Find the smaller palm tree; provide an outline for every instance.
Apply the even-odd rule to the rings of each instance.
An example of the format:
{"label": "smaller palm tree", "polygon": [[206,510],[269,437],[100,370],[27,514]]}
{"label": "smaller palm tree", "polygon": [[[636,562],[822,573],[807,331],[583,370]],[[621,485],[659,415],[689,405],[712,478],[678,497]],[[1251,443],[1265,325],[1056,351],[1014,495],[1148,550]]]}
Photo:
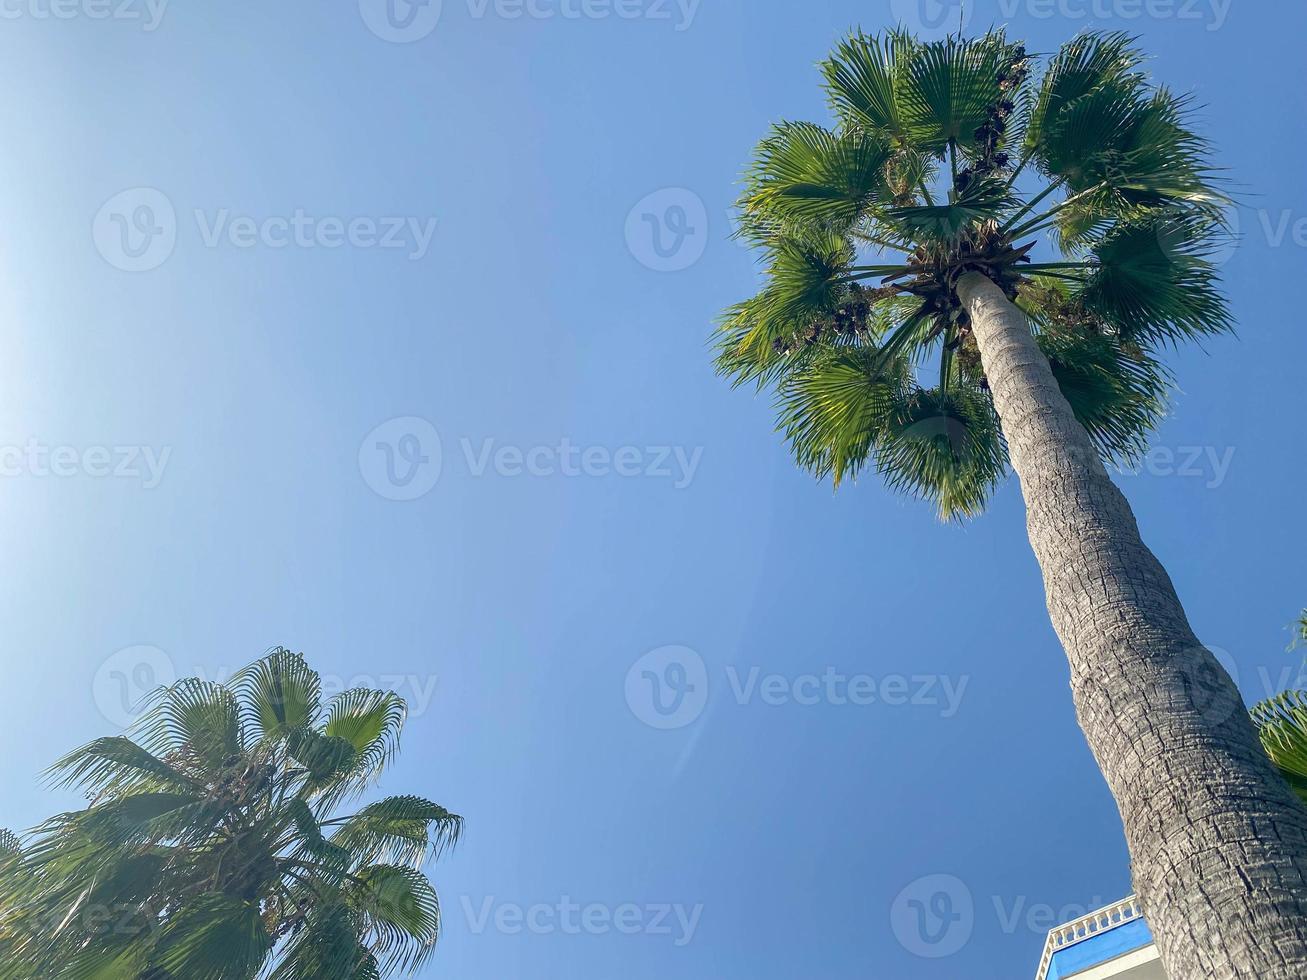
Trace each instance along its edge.
{"label": "smaller palm tree", "polygon": [[156,692],[131,736],[100,738],[63,758],[49,770],[56,784],[86,790],[88,808],[50,818],[22,846],[11,837],[0,840],[1,978],[5,980],[318,980],[368,980],[417,969],[432,952],[440,930],[440,903],[421,866],[458,841],[463,820],[435,803],[413,796],[389,797],[342,815],[340,806],[372,785],[396,753],[407,705],[393,692],[351,689],[322,704],[321,680],[300,655],[278,648],[222,685],[190,678]]}

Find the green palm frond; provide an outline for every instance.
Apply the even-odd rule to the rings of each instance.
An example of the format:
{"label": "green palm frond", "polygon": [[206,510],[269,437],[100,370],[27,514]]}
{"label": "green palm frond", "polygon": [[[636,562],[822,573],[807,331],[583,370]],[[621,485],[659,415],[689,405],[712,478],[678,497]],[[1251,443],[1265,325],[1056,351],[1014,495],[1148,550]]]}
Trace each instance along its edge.
{"label": "green palm frond", "polygon": [[1121,148],[1122,160],[1118,170],[1108,175],[1110,185],[1119,187],[1123,196],[1133,204],[1162,206],[1184,204],[1205,210],[1216,218],[1232,203],[1228,195],[1216,188],[1218,178],[1209,161],[1213,151],[1209,143],[1191,129],[1193,99],[1175,95],[1166,88],[1159,88],[1140,111]]}
{"label": "green palm frond", "polygon": [[1147,105],[1146,91],[1136,76],[1109,81],[1063,107],[1057,115],[1047,123],[1038,146],[1038,159],[1048,176],[1064,179],[1071,191],[1085,191],[1110,181],[1115,169],[1124,166],[1124,147]]}
{"label": "green palm frond", "polygon": [[117,848],[135,847],[156,840],[179,840],[190,836],[193,830],[199,829],[198,837],[207,836],[218,816],[214,808],[207,807],[204,798],[193,793],[133,792],[122,796],[105,800],[95,807],[76,815],[79,832],[98,845]]}
{"label": "green palm frond", "polygon": [[1111,192],[1105,191],[1097,195],[1089,194],[1085,200],[1068,205],[1053,218],[1050,232],[1057,247],[1065,257],[1081,257],[1110,230],[1117,221],[1147,217],[1147,211],[1132,209],[1112,197]]}
{"label": "green palm frond", "polygon": [[342,821],[332,837],[332,842],[353,854],[363,863],[373,863],[387,857],[392,863],[417,867],[429,856],[438,856],[447,848],[456,844],[462,833],[462,820],[439,805],[419,797],[403,796],[384,799],[368,805],[352,816]]}
{"label": "green palm frond", "polygon": [[47,974],[55,980],[116,980],[120,978],[140,976],[150,969],[150,947],[143,943],[117,944],[91,947],[71,957],[67,963],[57,967],[43,967],[43,969],[57,969],[57,973]]}
{"label": "green palm frond", "polygon": [[307,859],[316,865],[320,873],[334,884],[339,884],[349,869],[368,860],[368,856],[336,840],[328,840],[324,833],[324,828],[312,806],[303,798],[295,797],[285,802],[280,811],[297,833],[291,858]]}
{"label": "green palm frond", "polygon": [[353,748],[354,762],[349,775],[370,779],[379,773],[392,759],[398,748],[400,733],[407,715],[407,703],[395,693],[365,689],[353,689],[336,696],[330,703],[324,733],[327,737],[343,739]]}
{"label": "green palm frond", "polygon": [[1107,83],[1067,105],[1047,128],[1039,144],[1040,162],[1050,176],[1062,180],[1072,193],[1098,192],[1092,206],[1105,215],[1127,213],[1131,207],[1188,204],[1218,211],[1229,200],[1215,188],[1215,177],[1207,162],[1210,151],[1206,143],[1186,128],[1187,100],[1178,99],[1165,90],[1151,92],[1135,77]]}
{"label": "green palm frond", "polygon": [[1307,804],[1307,692],[1288,691],[1257,705],[1250,712],[1258,729],[1263,748],[1299,798]]}
{"label": "green palm frond", "polygon": [[899,106],[899,90],[902,84],[904,66],[920,47],[910,35],[896,30],[882,36],[869,36],[857,31],[838,46],[835,52],[821,66],[831,107],[846,129],[859,129],[882,134],[901,143],[906,140],[906,124]]}
{"label": "green palm frond", "polygon": [[1166,415],[1168,378],[1160,364],[1137,348],[1132,352],[1114,338],[1080,334],[1050,333],[1039,336],[1040,345],[1050,362],[1054,376],[1082,426],[1086,429],[1103,458],[1120,462],[1134,462],[1141,458],[1147,448],[1147,437]]}
{"label": "green palm frond", "polygon": [[345,899],[359,917],[366,936],[364,943],[377,959],[384,975],[396,969],[408,972],[420,968],[432,953],[440,932],[440,907],[436,892],[421,873],[411,868],[389,865],[373,865],[359,870],[345,893]]}
{"label": "green palm frond", "polygon": [[950,202],[931,205],[896,206],[885,209],[883,221],[901,235],[905,240],[938,244],[956,242],[966,229],[997,221],[1006,213],[1010,212],[1015,200],[1005,182],[994,179],[978,179],[973,181]]}
{"label": "green palm frond", "polygon": [[198,789],[196,781],[177,768],[126,737],[105,737],[93,741],[58,760],[47,772],[55,785],[94,791],[128,791],[155,788]]}
{"label": "green palm frond", "polygon": [[1154,343],[1212,334],[1232,329],[1232,321],[1220,287],[1219,271],[1207,258],[1218,247],[1221,230],[1201,214],[1167,209],[1143,219],[1115,225],[1092,250],[1098,265],[1087,275],[1078,294],[1080,302],[1091,313],[1114,325],[1121,336],[1139,342]]}
{"label": "green palm frond", "polygon": [[990,119],[994,106],[1005,99],[999,77],[1012,60],[1012,53],[1000,34],[991,34],[976,40],[960,40],[951,37],[945,41],[918,46],[903,67],[897,96],[908,142],[921,152],[941,153],[951,144],[970,147],[975,141],[975,135]]}
{"label": "green palm frond", "polygon": [[832,316],[850,295],[849,283],[843,281],[841,273],[849,267],[854,255],[851,243],[838,236],[825,235],[815,238],[783,238],[774,243],[767,285],[758,295],[728,311],[722,322],[723,335],[719,340],[718,368],[740,383],[769,378],[780,357],[780,349],[806,334],[822,319]]}
{"label": "green palm frond", "polygon": [[317,673],[310,668],[301,654],[279,648],[244,669],[232,679],[232,685],[247,708],[247,723],[266,740],[277,740],[285,737],[293,730],[317,724],[320,708],[321,686]]}
{"label": "green palm frond", "polygon": [[198,980],[234,980],[255,976],[271,949],[273,941],[264,928],[262,912],[257,902],[219,893],[207,893],[191,899],[183,909],[160,929],[150,956],[150,965],[168,976]]}
{"label": "green palm frond", "polygon": [[780,390],[780,422],[798,463],[820,477],[832,475],[837,486],[848,476],[856,476],[870,457],[877,439],[886,426],[893,401],[893,389],[902,384],[910,368],[902,357],[886,359],[880,350],[868,348],[831,352],[804,371],[790,375]]}
{"label": "green palm frond", "polygon": [[805,236],[790,235],[775,241],[770,251],[771,260],[768,269],[768,287],[760,295],[762,305],[759,311],[772,326],[772,331],[797,328],[808,323],[813,316],[831,313],[843,293],[842,282],[854,260],[854,250],[846,237],[837,234],[815,232]]}
{"label": "green palm frond", "polygon": [[941,519],[949,520],[978,515],[1007,470],[1006,448],[991,404],[984,392],[957,384],[945,392],[935,388],[899,392],[877,449],[877,464],[888,485],[935,503]]}
{"label": "green palm frond", "polygon": [[755,165],[749,173],[740,206],[742,233],[759,243],[811,230],[846,235],[875,201],[884,197],[886,186],[886,167],[893,153],[887,141],[859,130],[837,134],[809,123],[785,123],[775,127],[774,134],[762,142]]}
{"label": "green palm frond", "polygon": [[137,722],[142,744],[156,755],[182,752],[200,761],[210,773],[222,770],[228,759],[238,755],[244,748],[240,706],[234,693],[219,684],[195,678],[186,678],[151,695],[146,701],[147,709]]}
{"label": "green palm frond", "polygon": [[267,980],[316,980],[327,977],[351,978],[381,975],[374,956],[360,940],[360,925],[342,896],[334,896],[330,901],[320,904],[308,915],[302,928],[292,935],[278,965]]}
{"label": "green palm frond", "polygon": [[[886,165],[886,182],[889,206],[910,206],[922,189],[934,181],[939,169],[938,163],[934,157],[909,147],[900,147]],[[912,248],[911,241],[892,242],[890,247],[903,248]],[[884,236],[883,230],[873,225],[871,234],[881,233],[880,238]],[[860,229],[855,229],[855,237]]]}
{"label": "green palm frond", "polygon": [[1026,150],[1033,152],[1042,142],[1047,125],[1057,120],[1065,107],[1108,83],[1130,78],[1144,58],[1133,46],[1135,39],[1124,33],[1085,33],[1070,41],[1052,58],[1040,84],[1034,91],[1025,137]]}
{"label": "green palm frond", "polygon": [[329,736],[317,729],[297,729],[291,731],[286,740],[286,752],[297,764],[303,767],[311,783],[315,788],[334,785],[343,774],[347,773],[355,766],[356,752],[352,744],[344,738]]}

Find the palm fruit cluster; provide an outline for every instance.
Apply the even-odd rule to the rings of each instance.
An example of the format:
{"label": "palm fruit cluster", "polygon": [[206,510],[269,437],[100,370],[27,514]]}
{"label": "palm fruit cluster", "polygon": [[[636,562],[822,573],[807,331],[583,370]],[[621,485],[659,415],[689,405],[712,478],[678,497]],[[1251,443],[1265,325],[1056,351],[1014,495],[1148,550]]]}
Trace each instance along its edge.
{"label": "palm fruit cluster", "polygon": [[824,337],[831,340],[864,338],[869,339],[874,333],[871,322],[874,304],[899,292],[898,288],[891,286],[869,289],[855,282],[848,285],[840,302],[828,317],[815,320],[803,331],[788,339],[778,338],[773,341],[773,350],[780,354],[790,354],[800,346],[815,344]]}
{"label": "palm fruit cluster", "polygon": [[1008,166],[1010,160],[1008,154],[999,148],[1007,131],[1008,123],[1016,108],[1012,98],[1021,88],[1030,75],[1029,59],[1024,45],[1017,45],[1013,50],[1013,58],[1007,67],[998,73],[998,81],[1003,97],[994,104],[989,118],[973,134],[980,151],[976,163],[958,173],[955,186],[959,193],[964,192],[975,178],[989,175]]}

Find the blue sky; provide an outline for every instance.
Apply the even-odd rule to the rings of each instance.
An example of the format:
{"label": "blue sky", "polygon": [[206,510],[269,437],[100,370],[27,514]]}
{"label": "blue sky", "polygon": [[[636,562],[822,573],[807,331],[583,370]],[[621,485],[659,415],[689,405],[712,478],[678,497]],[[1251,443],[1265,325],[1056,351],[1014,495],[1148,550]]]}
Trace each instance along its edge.
{"label": "blue sky", "polygon": [[[476,978],[1007,978],[1032,975],[1048,926],[1130,891],[1120,820],[1074,722],[1064,659],[1049,625],[1014,482],[982,519],[957,528],[867,478],[838,492],[795,470],[775,433],[769,401],[714,378],[706,342],[714,315],[754,289],[754,260],[730,235],[728,209],[753,143],[779,118],[825,119],[815,64],[848,27],[944,23],[940,9],[909,2],[674,0],[446,0],[436,7],[304,3],[148,4],[142,0],[6,0],[0,31],[7,83],[0,97],[0,477],[4,683],[0,688],[3,824],[25,828],[74,799],[40,789],[38,772],[66,749],[122,725],[124,697],[170,675],[222,676],[277,643],[304,651],[331,682],[395,686],[414,704],[402,754],[385,788],[431,796],[468,818],[466,843],[433,870],[445,904],[446,938],[424,976]],[[1202,102],[1201,120],[1242,192],[1241,241],[1224,265],[1240,333],[1170,357],[1182,385],[1147,466],[1121,481],[1205,640],[1221,651],[1251,701],[1296,677],[1285,625],[1307,600],[1301,545],[1301,271],[1307,247],[1300,5],[1214,0],[991,0],[968,5],[971,30],[1003,21],[1041,53],[1090,25],[1140,32],[1157,78]],[[911,901],[943,916],[922,939]]]}

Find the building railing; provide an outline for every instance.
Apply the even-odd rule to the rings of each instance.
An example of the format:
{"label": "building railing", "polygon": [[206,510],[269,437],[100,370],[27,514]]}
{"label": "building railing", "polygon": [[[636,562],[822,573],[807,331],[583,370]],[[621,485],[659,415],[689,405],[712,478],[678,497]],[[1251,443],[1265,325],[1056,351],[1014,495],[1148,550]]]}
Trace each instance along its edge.
{"label": "building railing", "polygon": [[1036,980],[1046,980],[1053,956],[1058,952],[1143,916],[1136,896],[1132,896],[1121,901],[1051,930],[1046,941]]}

